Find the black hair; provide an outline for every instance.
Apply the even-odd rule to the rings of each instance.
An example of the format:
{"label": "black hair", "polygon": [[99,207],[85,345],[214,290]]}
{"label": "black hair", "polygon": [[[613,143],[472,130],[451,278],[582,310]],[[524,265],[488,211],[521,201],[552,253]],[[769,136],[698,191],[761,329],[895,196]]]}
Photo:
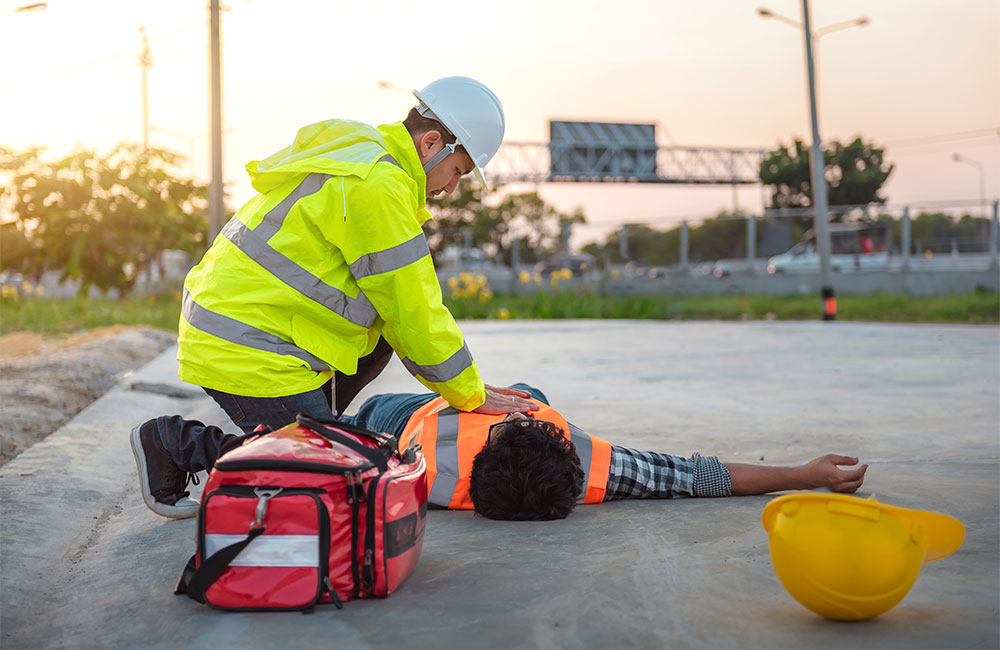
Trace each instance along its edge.
{"label": "black hair", "polygon": [[453,144],[456,140],[456,136],[452,133],[438,121],[433,119],[422,116],[414,106],[409,112],[403,123],[410,135],[415,138],[429,131],[438,131],[441,135],[444,144]]}
{"label": "black hair", "polygon": [[582,492],[584,475],[574,445],[566,438],[563,430],[551,422],[542,420],[512,421],[495,432],[491,441],[474,458],[470,480],[470,495],[477,513],[490,519],[507,520],[549,520],[565,518],[575,506],[577,499]]}

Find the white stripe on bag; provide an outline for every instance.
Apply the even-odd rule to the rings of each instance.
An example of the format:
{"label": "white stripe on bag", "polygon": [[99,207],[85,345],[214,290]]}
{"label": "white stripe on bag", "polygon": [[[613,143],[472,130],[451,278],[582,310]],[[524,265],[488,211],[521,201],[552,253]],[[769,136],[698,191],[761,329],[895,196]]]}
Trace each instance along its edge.
{"label": "white stripe on bag", "polygon": [[[232,562],[230,566],[305,567],[319,567],[319,535],[260,535],[249,544]],[[206,557],[210,557],[223,548],[246,539],[246,535],[205,534]]]}

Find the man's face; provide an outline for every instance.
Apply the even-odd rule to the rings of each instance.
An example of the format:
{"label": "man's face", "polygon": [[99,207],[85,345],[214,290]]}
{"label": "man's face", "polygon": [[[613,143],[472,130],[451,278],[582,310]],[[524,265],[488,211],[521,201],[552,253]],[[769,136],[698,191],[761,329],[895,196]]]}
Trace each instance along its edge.
{"label": "man's face", "polygon": [[[438,197],[441,193],[452,193],[457,187],[462,176],[469,174],[474,170],[474,165],[470,156],[460,148],[444,159],[427,173],[426,192],[428,198]],[[422,136],[419,143],[419,151],[422,164],[426,163],[445,146],[436,130]]]}
{"label": "man's face", "polygon": [[490,444],[509,432],[512,427],[507,425],[512,424],[515,426],[524,426],[524,423],[534,420],[533,416],[518,412],[511,412],[501,421],[491,426],[489,430],[486,445]]}

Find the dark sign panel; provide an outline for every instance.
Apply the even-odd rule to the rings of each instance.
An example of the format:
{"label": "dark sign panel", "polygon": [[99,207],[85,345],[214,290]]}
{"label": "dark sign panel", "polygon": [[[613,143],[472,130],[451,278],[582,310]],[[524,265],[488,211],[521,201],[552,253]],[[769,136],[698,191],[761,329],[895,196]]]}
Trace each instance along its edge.
{"label": "dark sign panel", "polygon": [[654,124],[632,124],[597,122],[550,121],[550,180],[604,181],[611,180],[640,181],[651,182],[659,180],[657,172],[657,147]]}

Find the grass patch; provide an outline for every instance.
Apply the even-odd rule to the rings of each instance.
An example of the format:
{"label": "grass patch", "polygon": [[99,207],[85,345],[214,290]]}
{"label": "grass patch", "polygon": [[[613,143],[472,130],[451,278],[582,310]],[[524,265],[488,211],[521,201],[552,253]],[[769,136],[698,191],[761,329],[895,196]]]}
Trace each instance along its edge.
{"label": "grass patch", "polygon": [[[472,296],[446,298],[445,302],[457,319],[525,319],[604,318],[676,320],[816,320],[820,318],[821,306],[819,297],[811,295],[772,296],[768,295],[682,295],[676,294],[629,296],[604,296],[588,292],[579,293],[565,292],[548,294],[540,292],[529,295],[493,295],[487,298]],[[838,301],[838,318],[845,320],[885,322],[1000,323],[1000,296],[995,292],[978,291],[973,293],[926,297],[880,294],[839,296]]]}
{"label": "grass patch", "polygon": [[[818,296],[714,295],[603,296],[592,293],[559,292],[548,294],[540,292],[528,295],[498,295],[446,298],[446,304],[457,319],[549,319],[594,318],[672,320],[819,320],[821,304]],[[180,309],[180,291],[165,294],[133,296],[123,300],[104,298],[54,299],[36,296],[3,297],[0,301],[0,335],[18,331],[31,331],[44,334],[65,334],[111,325],[143,325],[176,332]],[[1000,322],[1000,296],[995,292],[981,291],[973,293],[926,297],[881,294],[838,297],[838,317],[842,320],[890,322],[991,324]]]}
{"label": "grass patch", "polygon": [[108,298],[79,298],[57,299],[38,297],[6,297],[0,300],[0,335],[18,331],[30,331],[45,334],[67,334],[109,325],[144,325],[176,333],[180,311],[180,291],[163,294],[133,296],[123,300]]}

